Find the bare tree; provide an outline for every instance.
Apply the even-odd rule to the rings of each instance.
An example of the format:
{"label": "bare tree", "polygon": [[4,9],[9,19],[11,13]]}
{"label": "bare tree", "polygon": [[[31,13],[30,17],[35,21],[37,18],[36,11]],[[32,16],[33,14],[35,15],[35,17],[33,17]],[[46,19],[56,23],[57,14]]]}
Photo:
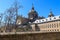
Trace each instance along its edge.
{"label": "bare tree", "polygon": [[2,26],[2,24],[3,14],[1,12],[0,17],[0,26]]}
{"label": "bare tree", "polygon": [[10,28],[11,26],[16,25],[18,13],[18,9],[23,7],[21,5],[20,6],[17,0],[15,0],[15,1],[13,5],[13,6],[6,10],[3,14],[3,17],[1,13],[0,15],[0,27],[1,25],[3,19],[4,21],[3,22],[6,24],[3,26],[6,26]]}

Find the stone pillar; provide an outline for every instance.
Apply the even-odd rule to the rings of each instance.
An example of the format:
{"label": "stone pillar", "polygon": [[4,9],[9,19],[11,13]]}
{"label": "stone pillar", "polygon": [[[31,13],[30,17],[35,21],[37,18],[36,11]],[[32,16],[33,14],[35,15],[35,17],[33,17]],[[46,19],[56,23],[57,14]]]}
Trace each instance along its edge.
{"label": "stone pillar", "polygon": [[35,31],[40,31],[40,29],[38,25],[39,24],[35,24]]}
{"label": "stone pillar", "polygon": [[35,31],[35,24],[32,24],[31,26],[33,31]]}

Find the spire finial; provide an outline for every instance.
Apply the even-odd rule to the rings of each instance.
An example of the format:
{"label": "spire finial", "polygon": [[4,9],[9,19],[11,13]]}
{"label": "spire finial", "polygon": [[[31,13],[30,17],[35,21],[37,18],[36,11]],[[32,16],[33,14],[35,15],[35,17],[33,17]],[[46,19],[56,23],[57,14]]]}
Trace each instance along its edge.
{"label": "spire finial", "polygon": [[52,11],[52,9],[50,9],[50,12],[49,17],[53,17],[54,15]]}
{"label": "spire finial", "polygon": [[52,14],[52,9],[50,9],[50,14]]}
{"label": "spire finial", "polygon": [[34,10],[34,6],[32,2],[32,10]]}

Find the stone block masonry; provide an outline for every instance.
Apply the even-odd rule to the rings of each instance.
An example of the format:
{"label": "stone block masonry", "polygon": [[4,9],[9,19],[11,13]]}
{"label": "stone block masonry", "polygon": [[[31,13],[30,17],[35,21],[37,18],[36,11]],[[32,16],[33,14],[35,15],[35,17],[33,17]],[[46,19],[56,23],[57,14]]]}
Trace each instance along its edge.
{"label": "stone block masonry", "polygon": [[17,34],[5,35],[0,35],[0,40],[60,40],[60,32],[49,32],[47,33],[36,33],[24,34]]}

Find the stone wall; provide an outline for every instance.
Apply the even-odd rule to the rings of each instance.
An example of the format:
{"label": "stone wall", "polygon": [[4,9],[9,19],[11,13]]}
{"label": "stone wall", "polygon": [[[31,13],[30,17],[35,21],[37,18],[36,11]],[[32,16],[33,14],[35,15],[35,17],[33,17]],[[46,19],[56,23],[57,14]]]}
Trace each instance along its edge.
{"label": "stone wall", "polygon": [[[60,21],[50,21],[50,22],[45,22],[45,23],[35,23],[35,24],[34,23],[33,24],[31,24],[31,26],[33,31],[36,31],[38,29],[43,32],[46,31],[46,32],[48,31],[48,32],[53,32],[53,31],[55,32],[56,30],[57,32],[60,31]],[[36,24],[37,24],[37,27],[36,27]],[[38,27],[38,28],[37,28]]]}
{"label": "stone wall", "polygon": [[51,32],[49,33],[39,33],[27,34],[20,34],[8,35],[0,35],[0,40],[60,40],[60,32],[53,32],[55,33]]}

